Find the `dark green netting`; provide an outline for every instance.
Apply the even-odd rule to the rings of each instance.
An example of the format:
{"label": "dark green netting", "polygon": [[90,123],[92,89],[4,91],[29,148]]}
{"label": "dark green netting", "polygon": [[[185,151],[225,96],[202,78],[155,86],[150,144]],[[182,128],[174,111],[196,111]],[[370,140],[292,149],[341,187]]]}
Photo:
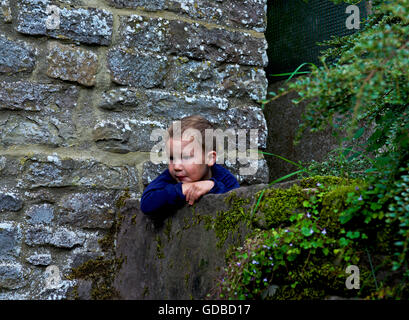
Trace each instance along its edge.
{"label": "dark green netting", "polygon": [[[267,75],[270,81],[282,80],[282,77],[271,77],[270,74],[293,72],[301,63],[310,62],[319,65],[318,57],[320,52],[326,48],[315,43],[330,39],[332,35],[337,36],[342,36],[354,33],[357,30],[350,30],[345,26],[346,19],[351,15],[346,13],[346,8],[349,4],[344,3],[336,5],[332,2],[327,0],[309,0],[307,3],[301,0],[268,0],[266,38],[269,46],[267,52],[269,60],[269,64],[266,70]],[[367,13],[365,7],[365,1],[356,4],[360,10],[360,19],[361,21],[367,17]]]}

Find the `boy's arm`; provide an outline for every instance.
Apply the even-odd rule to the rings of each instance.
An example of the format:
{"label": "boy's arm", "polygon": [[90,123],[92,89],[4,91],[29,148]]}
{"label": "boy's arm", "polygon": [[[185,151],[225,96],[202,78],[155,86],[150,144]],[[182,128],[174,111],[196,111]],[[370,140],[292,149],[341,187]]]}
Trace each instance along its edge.
{"label": "boy's arm", "polygon": [[218,165],[216,173],[213,177],[208,180],[210,180],[214,182],[214,186],[213,187],[209,192],[209,193],[218,194],[225,193],[233,189],[237,188],[241,187],[240,186],[236,178],[226,169]]}
{"label": "boy's arm", "polygon": [[143,193],[141,200],[141,211],[147,214],[151,214],[156,212],[162,208],[170,206],[171,207],[175,207],[182,206],[186,201],[185,197],[182,191],[182,184],[178,183],[174,184],[167,174],[164,172],[153,181],[148,186]]}

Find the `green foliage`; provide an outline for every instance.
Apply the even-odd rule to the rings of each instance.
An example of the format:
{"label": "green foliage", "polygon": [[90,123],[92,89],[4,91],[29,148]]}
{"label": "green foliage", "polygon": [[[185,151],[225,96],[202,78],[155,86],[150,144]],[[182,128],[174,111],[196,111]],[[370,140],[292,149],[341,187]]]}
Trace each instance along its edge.
{"label": "green foliage", "polygon": [[[351,206],[351,201],[355,201],[354,195],[359,194],[368,187],[363,181],[334,177],[321,177],[317,176],[301,180],[300,184],[279,192],[274,187],[264,192],[255,220],[260,214],[274,218],[274,227],[269,226],[264,230],[257,229],[248,238],[243,246],[237,248],[231,254],[218,290],[213,298],[231,299],[323,299],[331,295],[354,298],[376,299],[381,298],[409,298],[409,292],[405,283],[409,275],[401,270],[391,270],[395,263],[390,248],[396,240],[395,234],[399,223],[398,218],[407,214],[407,184],[402,184],[399,195],[404,197],[400,207],[395,207],[391,212],[400,212],[388,226],[378,224],[384,222],[384,218],[374,217],[367,223],[362,222],[363,216],[346,222],[341,219]],[[345,282],[348,275],[345,271],[347,266],[353,264],[359,266],[361,287],[358,291],[346,289]],[[282,195],[288,192],[286,199],[289,203],[276,210],[273,204],[277,204],[284,199]],[[370,252],[374,254],[375,259],[373,264]],[[389,278],[381,275],[392,274]],[[283,217],[282,211],[287,212]]]}
{"label": "green foliage", "polygon": [[[373,12],[361,26],[360,31],[345,37],[334,37],[323,44],[331,47],[322,53],[322,67],[313,66],[309,76],[303,76],[288,85],[288,89],[281,89],[279,94],[273,94],[271,100],[295,90],[299,96],[294,102],[296,104],[304,100],[308,102],[297,137],[298,140],[305,130],[317,131],[331,126],[336,130],[347,132],[354,149],[361,150],[348,158],[342,153],[331,163],[332,159],[321,164],[311,163],[306,172],[312,174],[334,174],[348,177],[355,171],[359,171],[356,177],[364,178],[365,182],[358,190],[352,190],[347,194],[346,207],[340,216],[340,222],[347,231],[342,241],[346,248],[358,235],[369,244],[387,238],[392,240],[380,245],[383,251],[393,251],[393,270],[407,269],[408,232],[409,220],[407,204],[407,175],[409,164],[409,73],[407,69],[409,62],[409,0],[386,1],[376,0],[373,4]],[[364,161],[369,160],[361,170],[354,170],[357,153]],[[364,133],[369,136],[365,143],[358,144],[358,140]],[[333,0],[335,3],[350,2]],[[376,230],[384,230],[383,235]]]}

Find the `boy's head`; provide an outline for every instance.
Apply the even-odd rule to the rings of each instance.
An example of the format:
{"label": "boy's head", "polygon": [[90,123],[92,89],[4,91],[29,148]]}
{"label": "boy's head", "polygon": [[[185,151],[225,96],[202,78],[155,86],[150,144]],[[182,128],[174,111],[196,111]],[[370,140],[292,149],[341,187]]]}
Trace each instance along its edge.
{"label": "boy's head", "polygon": [[216,152],[214,148],[213,138],[211,143],[206,143],[205,134],[207,129],[213,129],[212,124],[207,120],[201,116],[193,115],[174,122],[172,124],[168,130],[169,137],[166,143],[166,149],[169,159],[169,171],[173,178],[179,182],[185,183],[209,179],[211,176],[211,167],[216,161]]}

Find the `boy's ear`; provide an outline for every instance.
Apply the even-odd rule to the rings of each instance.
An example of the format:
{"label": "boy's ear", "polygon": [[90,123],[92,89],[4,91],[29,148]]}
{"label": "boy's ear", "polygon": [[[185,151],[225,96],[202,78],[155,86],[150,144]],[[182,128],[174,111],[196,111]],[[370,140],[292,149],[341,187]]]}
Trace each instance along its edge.
{"label": "boy's ear", "polygon": [[214,151],[210,151],[207,153],[206,164],[209,166],[213,166],[216,162],[216,152]]}

